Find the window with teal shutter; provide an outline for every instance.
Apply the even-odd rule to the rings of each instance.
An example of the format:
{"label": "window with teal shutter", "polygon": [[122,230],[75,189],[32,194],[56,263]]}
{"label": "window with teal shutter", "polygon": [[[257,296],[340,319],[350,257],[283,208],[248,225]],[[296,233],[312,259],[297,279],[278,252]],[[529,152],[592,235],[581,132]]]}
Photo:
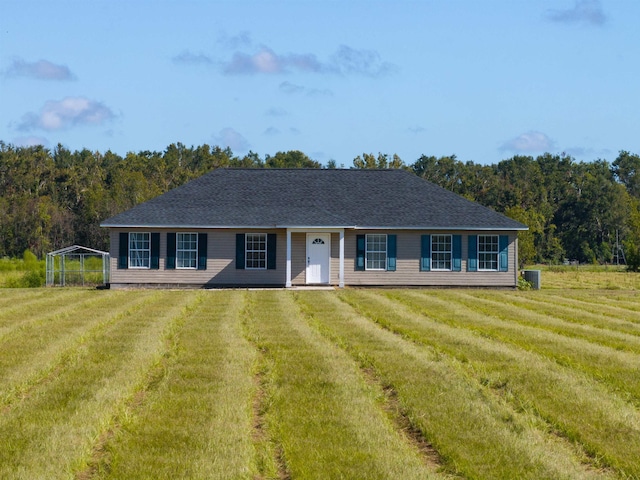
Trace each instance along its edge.
{"label": "window with teal shutter", "polygon": [[421,235],[421,252],[420,271],[430,271],[431,261],[431,235]]}
{"label": "window with teal shutter", "polygon": [[397,235],[387,235],[387,271],[396,271],[397,245]]}
{"label": "window with teal shutter", "polygon": [[356,261],[355,270],[360,271],[365,271],[365,235],[356,235]]}
{"label": "window with teal shutter", "polygon": [[462,249],[462,244],[461,235],[452,235],[452,256],[453,254],[452,263],[452,271],[458,272],[461,271]]}
{"label": "window with teal shutter", "polygon": [[499,252],[500,250],[499,258],[499,271],[504,272],[508,271],[508,249],[509,239],[508,235],[500,235],[499,240]]}
{"label": "window with teal shutter", "polygon": [[467,270],[476,272],[478,267],[477,264],[477,235],[468,235],[468,255]]}

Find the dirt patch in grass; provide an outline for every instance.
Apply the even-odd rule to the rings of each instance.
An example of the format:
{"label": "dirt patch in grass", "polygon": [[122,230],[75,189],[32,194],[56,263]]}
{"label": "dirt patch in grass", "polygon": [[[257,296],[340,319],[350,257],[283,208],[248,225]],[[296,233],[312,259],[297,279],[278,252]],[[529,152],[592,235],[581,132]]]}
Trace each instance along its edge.
{"label": "dirt patch in grass", "polygon": [[383,382],[372,367],[362,366],[361,370],[366,381],[370,385],[381,390],[384,396],[384,400],[381,405],[383,410],[392,421],[403,438],[419,451],[425,465],[435,470],[445,470],[445,463],[439,453],[427,439],[423,435],[419,428],[412,423],[407,413],[402,407],[395,389],[390,385]]}

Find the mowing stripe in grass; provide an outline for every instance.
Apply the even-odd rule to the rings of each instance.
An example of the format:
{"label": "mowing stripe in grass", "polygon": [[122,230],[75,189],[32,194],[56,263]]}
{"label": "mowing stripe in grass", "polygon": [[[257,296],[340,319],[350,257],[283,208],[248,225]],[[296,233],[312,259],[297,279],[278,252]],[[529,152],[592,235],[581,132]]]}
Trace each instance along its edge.
{"label": "mowing stripe in grass", "polygon": [[[322,292],[301,292],[299,297],[305,311],[313,317],[356,358],[375,369],[378,376],[394,388],[403,407],[410,417],[412,422],[435,447],[452,469],[470,478],[581,478],[599,475],[582,466],[578,460],[533,426],[526,423],[525,418],[493,395],[489,395],[467,375],[465,367],[453,359],[441,355],[429,348],[409,342],[397,335],[381,328],[369,319],[350,308],[335,295]],[[358,292],[346,290],[337,296],[347,299]],[[377,294],[371,291],[371,299]]]}
{"label": "mowing stripe in grass", "polygon": [[[640,355],[597,344],[597,331],[592,334],[589,340],[567,337],[543,328],[554,320],[533,312],[506,307],[500,303],[478,298],[468,293],[457,292],[456,297],[444,299],[442,293],[436,293],[428,296],[431,303],[441,302],[440,309],[447,309],[459,304],[468,315],[461,317],[449,317],[454,322],[464,322],[464,326],[485,334],[553,359],[559,363],[583,371],[609,386],[612,390],[621,394],[640,406]],[[627,336],[630,344],[637,343],[637,337]],[[599,334],[604,338],[605,332]]]}
{"label": "mowing stripe in grass", "polygon": [[256,354],[252,370],[255,388],[253,396],[252,409],[252,440],[255,452],[255,464],[257,472],[256,479],[272,479],[289,480],[290,475],[286,468],[281,445],[273,439],[267,425],[266,414],[270,404],[270,395],[269,388],[275,360],[267,354],[265,347],[260,344],[257,338],[250,329],[251,325],[250,319],[254,311],[253,301],[245,301],[245,307],[241,313],[241,323],[244,337],[253,348]]}
{"label": "mowing stripe in grass", "polygon": [[0,411],[27,394],[30,389],[50,376],[59,373],[67,365],[71,363],[80,345],[99,330],[144,307],[144,303],[149,301],[150,292],[141,292],[135,295],[128,292],[103,295],[96,292],[86,292],[87,300],[71,305],[64,313],[60,312],[45,321],[32,322],[28,327],[20,329],[20,335],[15,334],[2,345],[2,355],[0,355]]}
{"label": "mowing stripe in grass", "polygon": [[272,362],[266,385],[266,426],[272,439],[282,450],[283,472],[292,478],[319,479],[356,478],[360,479],[379,478],[435,478],[439,476],[424,464],[417,449],[396,432],[392,423],[379,407],[379,390],[367,384],[358,367],[343,351],[324,338],[307,324],[289,292],[262,291],[248,293],[251,302],[246,321],[246,331]]}
{"label": "mowing stripe in grass", "polygon": [[185,306],[194,299],[194,293],[162,292],[155,295],[155,302],[147,304],[143,312],[128,316],[98,332],[79,347],[74,361],[56,377],[34,389],[25,401],[18,403],[4,416],[0,418],[0,478],[69,478],[74,471],[85,468],[93,444],[110,425],[116,412],[143,384],[150,366],[157,362],[164,349],[163,334],[184,312]]}
{"label": "mowing stripe in grass", "polygon": [[596,381],[531,352],[480,336],[472,330],[465,329],[464,325],[472,322],[471,318],[482,315],[467,311],[454,304],[448,305],[439,302],[435,295],[425,295],[414,292],[389,292],[376,296],[370,292],[350,293],[347,299],[370,317],[391,330],[445,353],[453,355],[463,362],[467,371],[482,384],[494,389],[517,408],[538,414],[569,439],[580,442],[596,466],[610,465],[629,477],[640,475],[640,417],[636,409],[613,394]]}
{"label": "mowing stripe in grass", "polygon": [[51,295],[51,290],[43,288],[22,288],[18,289],[0,289],[0,316],[5,309],[14,307],[17,304],[22,304],[34,301],[34,300]]}
{"label": "mowing stripe in grass", "polygon": [[87,291],[76,289],[70,289],[66,290],[57,290],[48,296],[38,297],[22,303],[15,303],[9,308],[3,310],[0,314],[0,345],[4,341],[4,337],[17,329],[27,326],[30,322],[39,321],[53,316],[59,312],[63,312],[69,308],[76,301],[86,297]]}
{"label": "mowing stripe in grass", "polygon": [[528,313],[527,317],[518,314],[517,318],[524,323],[529,324],[565,335],[578,337],[618,349],[640,352],[640,324],[630,319],[631,314],[627,312],[622,318],[608,315],[603,307],[597,311],[585,311],[580,305],[562,306],[558,300],[553,298],[544,300],[512,295],[506,292],[489,293],[485,292],[473,292],[469,296],[492,305],[498,305],[501,312],[513,312],[515,307],[519,313]]}
{"label": "mowing stripe in grass", "polygon": [[516,298],[556,305],[597,315],[603,315],[610,319],[619,320],[613,324],[619,325],[621,329],[629,328],[634,330],[640,328],[640,305],[637,301],[637,293],[630,297],[610,292],[600,292],[587,294],[580,291],[555,292],[541,291],[534,291],[530,292],[510,292]]}
{"label": "mowing stripe in grass", "polygon": [[578,300],[587,304],[613,306],[620,309],[636,313],[640,311],[640,303],[638,303],[638,291],[629,291],[575,290],[549,290],[551,291],[541,290],[543,291],[531,292],[533,295],[548,296],[553,296],[562,299],[565,297]]}
{"label": "mowing stripe in grass", "polygon": [[543,288],[550,289],[585,289],[609,291],[626,290],[640,290],[640,277],[636,274],[631,272],[597,271],[583,271],[557,271],[544,273]]}
{"label": "mowing stripe in grass", "polygon": [[243,300],[241,292],[220,292],[200,292],[199,297],[201,303],[187,315],[175,340],[171,359],[166,366],[166,376],[140,407],[130,412],[128,418],[105,446],[109,458],[97,467],[95,478],[145,479],[216,478],[252,478],[256,470],[252,465],[254,454],[251,442],[251,406],[254,389],[251,370],[255,355],[253,348],[243,339],[239,318]]}

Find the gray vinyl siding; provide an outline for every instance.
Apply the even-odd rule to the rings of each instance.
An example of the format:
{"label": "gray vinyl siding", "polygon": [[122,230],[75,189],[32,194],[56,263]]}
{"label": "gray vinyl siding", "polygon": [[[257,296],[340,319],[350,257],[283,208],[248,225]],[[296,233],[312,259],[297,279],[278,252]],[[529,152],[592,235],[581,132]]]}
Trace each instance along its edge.
{"label": "gray vinyl siding", "polygon": [[[291,263],[292,265],[292,274],[291,272],[292,285],[304,285],[306,282],[306,233],[294,233],[291,234],[292,249],[291,253],[292,259]],[[286,256],[284,260],[286,261]]]}
{"label": "gray vinyl siding", "polygon": [[[286,229],[247,230],[237,229],[203,230],[111,229],[110,235],[111,265],[111,284],[114,288],[132,286],[218,286],[261,285],[284,286],[286,282]],[[360,286],[375,286],[379,285],[400,286],[495,287],[516,287],[518,274],[517,261],[517,233],[500,231],[436,231],[405,230],[387,231],[345,230],[344,261],[345,285]],[[160,261],[158,270],[142,269],[118,269],[119,233],[128,231],[160,232]],[[397,234],[397,263],[395,271],[355,271],[356,235],[368,233]],[[460,272],[438,271],[420,271],[421,235],[448,233],[462,236],[462,267]],[[207,270],[165,269],[166,258],[167,233],[179,231],[207,233]],[[237,270],[235,263],[236,233],[277,233],[276,270]],[[508,272],[467,272],[468,235],[481,235],[485,234],[508,235]],[[292,247],[291,277],[293,285],[304,285],[306,281],[306,233],[293,232],[291,236]],[[330,285],[339,285],[339,234],[331,232]]]}
{"label": "gray vinyl siding", "polygon": [[[514,231],[509,233],[508,260],[508,272],[487,271],[467,272],[468,242],[468,235],[505,235],[505,232],[477,231],[464,232],[454,231],[383,231],[373,230],[369,231],[360,230],[345,232],[345,285],[366,286],[389,285],[395,286],[410,285],[414,286],[515,287],[517,282],[517,235]],[[355,266],[356,236],[369,233],[387,234],[392,233],[397,234],[397,263],[395,271],[356,271]],[[421,243],[421,236],[427,234],[449,234],[462,236],[462,267],[460,272],[446,271],[420,271]]]}
{"label": "gray vinyl siding", "polygon": [[[112,229],[110,235],[111,249],[111,284],[114,288],[130,286],[199,286],[208,285],[213,286],[236,285],[284,285],[286,274],[286,236],[284,230],[237,230],[233,229],[217,230],[183,230],[191,232],[207,233],[207,245],[208,257],[206,270],[180,269],[165,269],[167,240],[166,233],[182,230],[150,230],[154,232],[160,232],[160,264],[158,270],[140,269],[118,269],[117,261],[119,245],[119,233],[133,231],[151,231],[147,229]],[[277,249],[276,253],[277,265],[275,270],[242,270],[236,269],[235,261],[236,233],[277,233]]]}

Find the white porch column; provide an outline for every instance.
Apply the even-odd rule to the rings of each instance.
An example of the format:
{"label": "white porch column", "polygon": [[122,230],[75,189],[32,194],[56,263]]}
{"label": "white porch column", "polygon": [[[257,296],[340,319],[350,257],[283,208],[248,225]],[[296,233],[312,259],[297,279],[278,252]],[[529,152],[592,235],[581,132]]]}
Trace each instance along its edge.
{"label": "white porch column", "polygon": [[286,285],[285,283],[286,288],[292,287],[291,276],[291,256],[292,252],[291,239],[291,230],[287,227],[286,234]]}
{"label": "white porch column", "polygon": [[340,229],[339,236],[339,287],[343,289],[345,285],[344,274],[344,229]]}

